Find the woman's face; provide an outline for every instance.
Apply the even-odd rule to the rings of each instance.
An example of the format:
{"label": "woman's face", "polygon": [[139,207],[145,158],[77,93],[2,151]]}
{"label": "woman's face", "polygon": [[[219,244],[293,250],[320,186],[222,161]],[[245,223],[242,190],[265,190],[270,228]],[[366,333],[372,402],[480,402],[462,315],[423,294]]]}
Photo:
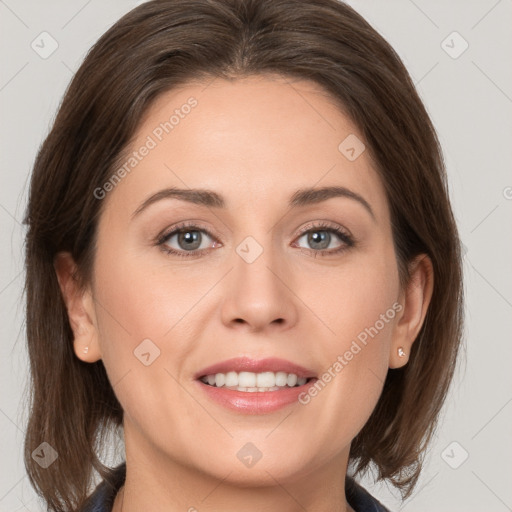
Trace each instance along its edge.
{"label": "woman's face", "polygon": [[[105,208],[99,222],[92,288],[93,319],[98,351],[123,410],[127,456],[142,463],[184,467],[237,482],[288,482],[324,467],[343,475],[351,441],[367,421],[378,400],[388,368],[399,365],[395,356],[403,303],[384,188],[354,124],[333,105],[314,83],[258,76],[240,80],[194,84],[163,94],[147,113],[130,147],[125,166],[97,195]],[[238,377],[242,387],[278,387],[277,391],[239,391],[207,385],[200,377],[219,373],[218,383]],[[314,379],[292,389],[296,376]],[[307,192],[328,187],[326,193]]]}

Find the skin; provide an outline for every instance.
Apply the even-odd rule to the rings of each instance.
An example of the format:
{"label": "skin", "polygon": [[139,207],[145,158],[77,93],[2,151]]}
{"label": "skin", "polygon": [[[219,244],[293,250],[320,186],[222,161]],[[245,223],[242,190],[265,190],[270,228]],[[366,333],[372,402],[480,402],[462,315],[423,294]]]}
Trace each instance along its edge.
{"label": "skin", "polygon": [[[102,359],[124,413],[127,471],[126,484],[116,499],[114,511],[162,510],[235,511],[351,511],[343,486],[351,441],[365,424],[378,401],[388,369],[403,366],[423,322],[433,290],[430,259],[423,255],[411,263],[412,279],[405,289],[400,288],[386,193],[367,150],[351,162],[337,148],[350,133],[364,140],[355,126],[315,83],[267,75],[228,82],[218,79],[209,84],[191,83],[161,95],[148,111],[130,148],[140,148],[154,129],[192,96],[199,104],[103,199],[92,282],[81,292],[71,275],[76,266],[68,252],[57,255],[55,266],[73,330],[75,355],[88,363]],[[194,381],[194,374],[203,367],[237,356],[284,358],[323,374],[360,334],[395,304],[403,307],[307,405],[293,404],[273,413],[252,416],[229,410],[209,400]],[[184,258],[167,253],[153,241],[162,232],[183,221],[193,221],[208,231],[194,257]],[[156,201],[133,218],[134,211],[152,194],[168,187],[210,189],[225,197],[226,208],[205,207],[174,198]],[[361,196],[370,204],[374,218],[358,200],[336,196],[319,203],[297,208],[288,207],[289,198],[298,188],[342,185]],[[319,249],[298,230],[321,222],[347,230],[357,242],[350,247],[333,232],[329,243]],[[160,349],[160,356],[147,367],[134,356],[134,349],[147,337]],[[264,249],[252,264],[241,258],[235,248],[249,235]],[[249,441],[261,451],[263,457],[249,469],[235,455]],[[181,253],[188,250],[174,235],[166,244]],[[317,253],[345,246],[343,252],[322,256]],[[406,355],[399,358],[397,348],[402,347]]]}

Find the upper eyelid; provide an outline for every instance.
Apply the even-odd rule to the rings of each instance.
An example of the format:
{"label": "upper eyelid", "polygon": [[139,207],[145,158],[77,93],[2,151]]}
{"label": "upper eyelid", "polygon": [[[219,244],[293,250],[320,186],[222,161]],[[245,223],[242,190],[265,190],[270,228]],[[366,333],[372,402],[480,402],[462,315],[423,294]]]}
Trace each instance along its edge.
{"label": "upper eyelid", "polygon": [[330,221],[320,220],[315,223],[314,221],[310,222],[300,229],[298,234],[301,235],[311,230],[338,230],[344,232],[348,236],[353,237],[352,233],[345,227],[339,224],[333,223]]}
{"label": "upper eyelid", "polygon": [[187,224],[189,223],[177,223],[179,224],[168,229],[163,230],[158,236],[157,234],[156,240],[164,240],[175,234],[180,231],[188,229],[192,231],[199,231],[205,233],[209,236],[213,238],[219,238],[215,234],[211,233],[211,229],[204,227],[199,224],[193,223]]}

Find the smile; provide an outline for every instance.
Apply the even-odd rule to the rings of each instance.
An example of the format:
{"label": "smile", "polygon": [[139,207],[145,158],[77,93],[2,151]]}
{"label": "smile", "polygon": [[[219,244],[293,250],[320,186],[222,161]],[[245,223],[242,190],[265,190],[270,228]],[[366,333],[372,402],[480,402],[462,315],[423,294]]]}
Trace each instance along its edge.
{"label": "smile", "polygon": [[244,392],[257,392],[278,391],[284,388],[289,388],[301,386],[307,383],[309,379],[305,377],[299,377],[294,373],[288,373],[283,371],[273,372],[269,371],[258,373],[244,371],[240,372],[230,371],[226,373],[220,373],[205,375],[200,378],[202,382],[210,386]]}

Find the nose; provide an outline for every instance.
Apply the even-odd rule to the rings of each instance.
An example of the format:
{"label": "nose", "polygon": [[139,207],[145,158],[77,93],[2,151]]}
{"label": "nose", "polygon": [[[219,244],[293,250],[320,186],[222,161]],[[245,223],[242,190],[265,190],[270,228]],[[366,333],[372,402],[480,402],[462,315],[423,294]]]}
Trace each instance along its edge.
{"label": "nose", "polygon": [[251,332],[271,332],[277,330],[289,330],[297,321],[298,313],[297,302],[298,298],[293,291],[294,283],[292,273],[286,270],[287,266],[283,255],[278,254],[270,248],[263,248],[263,252],[254,260],[240,256],[243,252],[235,253],[233,258],[234,266],[225,283],[225,293],[222,308],[222,321],[228,327]]}

